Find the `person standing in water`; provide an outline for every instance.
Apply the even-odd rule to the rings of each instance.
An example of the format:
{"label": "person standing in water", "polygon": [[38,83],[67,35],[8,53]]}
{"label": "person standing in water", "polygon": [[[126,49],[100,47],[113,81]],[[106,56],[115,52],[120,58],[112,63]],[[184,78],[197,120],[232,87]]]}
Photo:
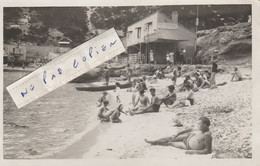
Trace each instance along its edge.
{"label": "person standing in water", "polygon": [[212,134],[209,129],[210,124],[210,120],[206,117],[200,117],[198,123],[198,130],[188,129],[180,132],[175,135],[168,137],[159,139],[159,140],[152,141],[145,139],[145,143],[146,142],[152,145],[172,146],[178,148],[188,150],[184,153],[189,154],[208,154],[212,153]]}
{"label": "person standing in water", "polygon": [[105,67],[104,78],[105,76],[105,81],[106,81],[105,85],[109,85],[110,75],[110,64],[109,64]]}

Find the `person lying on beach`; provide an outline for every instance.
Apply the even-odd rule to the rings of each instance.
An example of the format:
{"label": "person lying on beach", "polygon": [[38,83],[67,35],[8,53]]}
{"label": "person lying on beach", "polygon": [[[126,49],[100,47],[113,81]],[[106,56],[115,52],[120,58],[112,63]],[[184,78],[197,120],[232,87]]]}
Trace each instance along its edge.
{"label": "person lying on beach", "polygon": [[100,107],[106,99],[108,93],[105,91],[104,90],[103,94],[99,99],[97,103],[97,107]]}
{"label": "person lying on beach", "polygon": [[121,102],[120,97],[120,91],[121,87],[120,89],[120,83],[118,82],[115,83],[116,87],[115,90],[114,90],[116,98],[116,100],[119,104]]}
{"label": "person lying on beach", "polygon": [[188,129],[180,132],[175,135],[157,140],[153,141],[150,141],[146,139],[144,141],[152,145],[172,146],[178,148],[188,150],[184,153],[189,154],[208,154],[212,153],[212,134],[209,129],[210,124],[210,120],[206,117],[201,117],[200,119],[199,117],[198,127],[198,131],[192,129]]}
{"label": "person lying on beach", "polygon": [[140,114],[154,112],[159,112],[160,106],[161,105],[161,101],[160,100],[158,96],[157,98],[155,91],[157,91],[153,88],[151,88],[150,91],[152,97],[151,98],[151,102],[149,106],[145,108],[141,109],[139,109],[136,111],[130,111],[131,116],[132,115],[136,114]]}
{"label": "person lying on beach", "polygon": [[97,116],[99,120],[100,118],[101,122],[105,121],[108,122],[109,120],[109,116],[106,115],[106,114],[109,110],[107,107],[109,103],[109,102],[110,101],[107,100],[103,101],[103,106],[99,111]]}
{"label": "person lying on beach", "polygon": [[[149,103],[149,99],[146,95],[145,97],[144,92],[146,91],[143,90],[139,91],[139,96],[136,103],[135,104],[133,109],[129,111],[131,112],[129,113],[137,111],[141,111],[147,107],[150,102]],[[139,104],[141,105],[137,106],[139,102],[141,103]]]}
{"label": "person lying on beach", "polygon": [[162,103],[166,105],[168,108],[168,106],[173,104],[176,100],[177,97],[175,91],[175,87],[174,85],[170,85],[169,87],[168,85],[168,89],[169,93],[164,97],[160,99]]}
{"label": "person lying on beach", "polygon": [[110,121],[111,119],[112,123],[117,123],[121,122],[121,119],[118,118],[120,117],[121,113],[124,113],[126,115],[128,114],[123,111],[123,106],[124,105],[120,104],[117,109],[111,112],[108,116],[110,116]]}
{"label": "person lying on beach", "polygon": [[191,84],[187,84],[187,87],[186,85],[188,93],[186,97],[182,99],[177,100],[174,104],[173,102],[172,108],[179,106],[189,106],[194,105],[194,94],[192,89],[192,85]]}
{"label": "person lying on beach", "polygon": [[162,69],[163,68],[159,68],[154,74],[156,78],[161,79],[165,77],[164,73]]}
{"label": "person lying on beach", "polygon": [[239,71],[237,67],[236,68],[235,66],[234,71],[235,72],[231,73],[232,77],[231,79],[232,83],[234,81],[242,81],[243,80],[241,72]]}

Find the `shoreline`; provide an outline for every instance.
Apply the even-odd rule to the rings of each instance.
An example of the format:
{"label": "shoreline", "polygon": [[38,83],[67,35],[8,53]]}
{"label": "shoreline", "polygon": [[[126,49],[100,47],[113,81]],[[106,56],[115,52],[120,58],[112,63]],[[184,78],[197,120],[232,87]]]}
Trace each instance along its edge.
{"label": "shoreline", "polygon": [[89,151],[91,147],[95,145],[97,143],[97,139],[103,132],[103,134],[107,131],[110,126],[110,124],[106,123],[103,124],[99,124],[91,130],[85,134],[78,140],[76,141],[65,149],[64,149],[49,156],[46,158],[53,159],[78,159],[82,158],[82,154]]}
{"label": "shoreline", "polygon": [[[252,147],[250,141],[250,129],[252,115],[250,90],[251,88],[251,80],[246,80],[239,82],[230,82],[230,74],[218,74],[216,80],[219,82],[228,81],[227,85],[218,87],[217,89],[203,89],[195,93],[196,102],[194,106],[188,107],[177,108],[173,110],[162,105],[159,112],[132,116],[126,116],[122,114],[120,117],[122,123],[109,124],[105,131],[99,132],[99,127],[103,128],[103,124],[99,124],[95,129],[85,135],[73,145],[61,152],[50,158],[92,158],[96,159],[107,158],[115,159],[144,158],[197,158],[207,159],[214,158],[237,158],[240,156],[243,158],[250,158]],[[177,149],[172,147],[160,146],[152,146],[145,143],[144,139],[156,139],[172,135],[179,131],[187,128],[196,126],[196,120],[203,115],[208,117],[212,120],[211,130],[213,133],[213,153],[208,155],[185,155],[185,150]],[[159,97],[166,93],[165,88],[170,81],[169,79],[166,80],[160,80],[157,84],[151,85],[157,89],[157,93]],[[131,93],[124,93],[122,97],[125,104],[129,105]],[[251,67],[241,68],[244,74],[251,74]],[[180,121],[183,126],[179,127],[174,126],[176,121]],[[177,93],[177,98],[181,98],[185,93]],[[227,90],[231,90],[230,93],[226,94]],[[165,85],[164,89],[159,85]],[[244,94],[241,97],[237,94]],[[85,143],[89,138],[90,142]],[[149,92],[145,93],[149,96]]]}

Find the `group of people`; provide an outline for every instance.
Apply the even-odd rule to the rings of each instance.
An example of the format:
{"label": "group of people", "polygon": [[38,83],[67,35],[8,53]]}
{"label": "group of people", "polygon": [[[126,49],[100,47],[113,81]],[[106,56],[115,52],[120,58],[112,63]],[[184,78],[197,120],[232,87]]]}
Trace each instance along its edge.
{"label": "group of people", "polygon": [[[162,97],[158,97],[156,93],[156,88],[152,87],[149,90],[151,97],[149,98],[145,93],[146,89],[147,91],[150,83],[145,76],[140,79],[135,79],[132,83],[132,87],[127,91],[132,92],[132,107],[128,111],[124,112],[119,93],[116,93],[116,99],[119,105],[115,110],[110,111],[107,107],[109,102],[106,98],[108,92],[104,92],[102,97],[98,100],[98,106],[104,106],[99,110],[98,117],[102,122],[105,121],[106,122],[111,121],[115,123],[121,121],[119,117],[121,113],[133,115],[156,112],[159,112],[161,105],[163,104],[167,107],[173,109],[176,107],[191,106],[195,104],[194,93],[201,88],[216,88],[217,86],[215,78],[218,71],[217,58],[213,59],[212,64],[212,68],[211,72],[207,70],[203,71],[196,68],[194,72],[186,76],[182,84],[178,86],[176,83],[177,79],[182,76],[181,70],[181,66],[174,69],[172,73],[172,85],[168,85],[168,91],[166,95]],[[157,145],[172,146],[177,148],[186,149],[186,154],[207,154],[212,152],[212,138],[211,133],[209,129],[210,124],[210,120],[206,117],[201,117],[198,122],[198,131],[195,131],[192,129],[185,130],[174,135],[169,137],[159,139],[153,141],[145,139],[146,142],[152,145]],[[231,81],[242,81],[242,75],[236,66],[232,75]],[[187,93],[185,97],[181,98],[178,98],[176,93],[180,91],[186,91]],[[163,70],[161,68],[155,75],[157,79],[162,79]],[[120,84],[116,82],[116,87],[114,91],[117,92],[120,90]]]}
{"label": "group of people", "polygon": [[[186,51],[183,47],[180,51],[178,48],[175,51],[171,50],[172,51],[167,51],[166,54],[165,58],[166,62],[166,64],[170,65],[179,64],[181,64],[179,65],[186,63],[184,62]],[[154,55],[154,51],[152,50],[150,50],[149,56],[149,60],[150,64],[152,64],[156,63],[156,61]]]}

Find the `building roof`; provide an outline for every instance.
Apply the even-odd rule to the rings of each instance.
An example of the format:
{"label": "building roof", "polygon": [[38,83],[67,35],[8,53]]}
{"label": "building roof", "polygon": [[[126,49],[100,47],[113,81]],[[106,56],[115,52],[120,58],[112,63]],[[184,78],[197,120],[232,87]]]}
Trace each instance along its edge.
{"label": "building roof", "polygon": [[72,40],[67,37],[64,37],[60,39],[59,42],[72,42]]}
{"label": "building roof", "polygon": [[129,27],[135,24],[144,20],[149,17],[159,13],[161,11],[157,11],[153,13],[135,22],[127,26]]}

